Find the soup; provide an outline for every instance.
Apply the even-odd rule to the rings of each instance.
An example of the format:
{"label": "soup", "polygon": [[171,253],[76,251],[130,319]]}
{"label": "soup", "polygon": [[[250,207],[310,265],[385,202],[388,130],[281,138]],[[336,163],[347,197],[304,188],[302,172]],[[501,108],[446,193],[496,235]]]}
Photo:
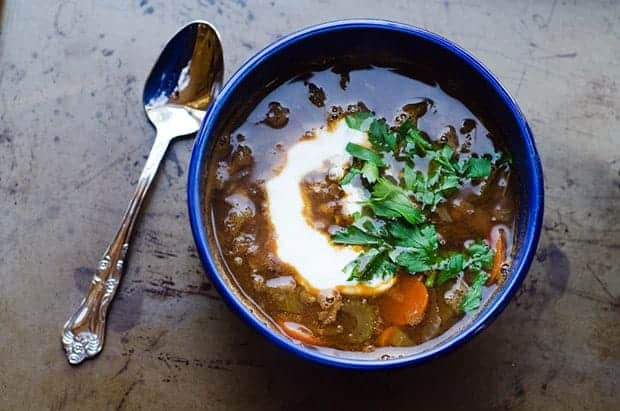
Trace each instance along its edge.
{"label": "soup", "polygon": [[505,279],[510,267],[517,207],[517,179],[511,168],[511,158],[502,145],[502,136],[490,131],[464,104],[444,92],[440,85],[419,81],[406,69],[369,66],[360,68],[335,67],[307,72],[273,87],[228,134],[222,135],[214,146],[207,179],[206,202],[219,255],[228,275],[282,333],[302,344],[345,350],[371,352],[383,347],[406,347],[419,345],[438,336],[468,316],[474,316]]}

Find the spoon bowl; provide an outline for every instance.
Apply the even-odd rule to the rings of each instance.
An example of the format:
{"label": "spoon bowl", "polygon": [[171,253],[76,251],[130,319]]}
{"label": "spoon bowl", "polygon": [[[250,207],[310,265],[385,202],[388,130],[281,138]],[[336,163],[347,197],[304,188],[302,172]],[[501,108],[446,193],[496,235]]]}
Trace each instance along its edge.
{"label": "spoon bowl", "polygon": [[196,132],[204,115],[204,111],[222,86],[224,70],[222,45],[217,31],[209,22],[195,21],[180,29],[167,44],[153,67],[144,87],[143,102],[147,116],[156,128],[158,133],[171,138]]}
{"label": "spoon bowl", "polygon": [[157,130],[155,141],[139,179],[134,195],[124,215],[119,229],[98,264],[96,272],[85,297],[78,308],[64,325],[62,336],[62,343],[69,363],[76,364],[96,355],[102,350],[104,343],[107,311],[121,281],[131,237],[136,220],[147,193],[169,144],[174,138],[194,133],[199,129],[206,109],[221,87],[224,72],[222,47],[219,35],[213,26],[203,21],[194,21],[185,26],[168,42],[152,70],[145,84],[143,97],[146,114]]}

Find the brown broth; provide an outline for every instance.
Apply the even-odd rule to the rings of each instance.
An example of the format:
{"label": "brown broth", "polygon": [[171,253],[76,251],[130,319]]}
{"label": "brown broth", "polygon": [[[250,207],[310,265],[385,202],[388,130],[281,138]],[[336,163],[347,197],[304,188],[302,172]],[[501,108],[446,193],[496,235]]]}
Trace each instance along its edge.
{"label": "brown broth", "polygon": [[[407,118],[413,118],[429,140],[446,142],[462,153],[492,154],[496,148],[502,148],[500,136],[492,136],[480,120],[460,102],[448,95],[437,85],[429,85],[387,68],[370,67],[347,71],[330,69],[305,74],[278,86],[260,101],[235,131],[221,138],[215,146],[209,172],[213,177],[207,188],[207,200],[221,257],[242,289],[266,314],[279,323],[285,321],[303,325],[326,346],[348,351],[373,351],[380,332],[390,325],[382,319],[379,308],[382,296],[365,298],[325,293],[314,295],[295,282],[295,269],[279,260],[264,189],[264,182],[276,174],[286,162],[286,150],[296,141],[313,138],[312,131],[351,110],[367,107],[392,124]],[[494,242],[499,227],[504,230],[509,258],[512,249],[517,205],[517,177],[509,171],[496,169],[486,183],[466,185],[440,205],[430,217],[442,239],[442,250],[461,250],[465,241],[486,239]],[[350,221],[340,211],[336,202],[343,195],[338,185],[330,184],[323,174],[308,175],[301,187],[306,203],[305,217],[316,229],[326,233],[331,225],[347,225]],[[407,344],[420,344],[445,332],[463,317],[443,296],[455,285],[449,283],[429,289],[429,303],[423,320],[418,325],[401,327]],[[416,160],[416,168],[426,171],[427,163]],[[398,171],[401,163],[388,158],[391,165]],[[494,286],[485,289],[486,296],[493,292]],[[467,274],[464,281],[472,281]]]}

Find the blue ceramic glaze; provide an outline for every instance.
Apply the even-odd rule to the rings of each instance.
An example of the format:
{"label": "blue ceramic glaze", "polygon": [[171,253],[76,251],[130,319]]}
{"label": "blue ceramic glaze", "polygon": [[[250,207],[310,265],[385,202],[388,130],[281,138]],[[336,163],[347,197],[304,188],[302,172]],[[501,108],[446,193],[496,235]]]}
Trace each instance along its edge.
{"label": "blue ceramic glaze", "polygon": [[[253,56],[232,76],[208,110],[192,152],[188,180],[188,201],[191,226],[201,260],[212,282],[230,306],[251,325],[277,345],[296,355],[327,365],[356,369],[381,369],[423,362],[447,352],[467,341],[491,323],[507,304],[525,277],[535,253],[543,218],[543,175],[532,132],[515,101],[493,75],[464,49],[437,35],[412,26],[382,20],[345,20],[322,24],[305,29],[278,40]],[[320,61],[324,63],[344,54],[360,56],[377,56],[390,60],[432,62],[435,66],[444,68],[457,91],[474,97],[483,105],[477,109],[497,123],[513,158],[513,165],[519,176],[519,212],[516,249],[510,274],[502,287],[479,313],[477,317],[455,335],[426,350],[402,357],[385,360],[355,359],[331,355],[297,343],[262,323],[250,311],[228,288],[216,266],[217,250],[210,249],[206,228],[210,221],[204,216],[204,174],[210,157],[209,150],[213,141],[235,114],[235,107],[248,101],[250,96],[275,79],[286,80],[294,74],[296,65]]]}

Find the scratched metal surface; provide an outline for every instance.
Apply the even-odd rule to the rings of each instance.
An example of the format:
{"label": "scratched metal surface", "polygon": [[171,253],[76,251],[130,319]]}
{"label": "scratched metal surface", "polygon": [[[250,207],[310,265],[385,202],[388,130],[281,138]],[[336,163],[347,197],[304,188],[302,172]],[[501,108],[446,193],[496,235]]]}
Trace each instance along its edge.
{"label": "scratched metal surface", "polygon": [[[7,1],[2,10],[0,45],[0,409],[307,409],[345,407],[395,409],[617,409],[619,403],[620,351],[620,211],[620,3],[616,1],[503,1],[487,0],[437,1],[322,1],[310,6],[294,1],[147,0],[137,1]],[[532,126],[544,164],[547,199],[545,224],[536,260],[517,297],[487,331],[456,352],[423,366],[380,373],[353,373],[311,365],[274,348],[233,315],[204,277],[188,226],[185,200],[186,172],[191,140],[180,141],[170,150],[136,234],[126,277],[111,311],[107,344],[99,358],[74,369],[65,362],[59,341],[61,324],[83,295],[95,263],[115,229],[154,136],[140,106],[142,82],[160,47],[179,25],[195,17],[211,20],[222,31],[228,75],[254,52],[282,34],[313,23],[352,16],[384,17],[422,26],[457,41],[481,59],[515,95]]]}

